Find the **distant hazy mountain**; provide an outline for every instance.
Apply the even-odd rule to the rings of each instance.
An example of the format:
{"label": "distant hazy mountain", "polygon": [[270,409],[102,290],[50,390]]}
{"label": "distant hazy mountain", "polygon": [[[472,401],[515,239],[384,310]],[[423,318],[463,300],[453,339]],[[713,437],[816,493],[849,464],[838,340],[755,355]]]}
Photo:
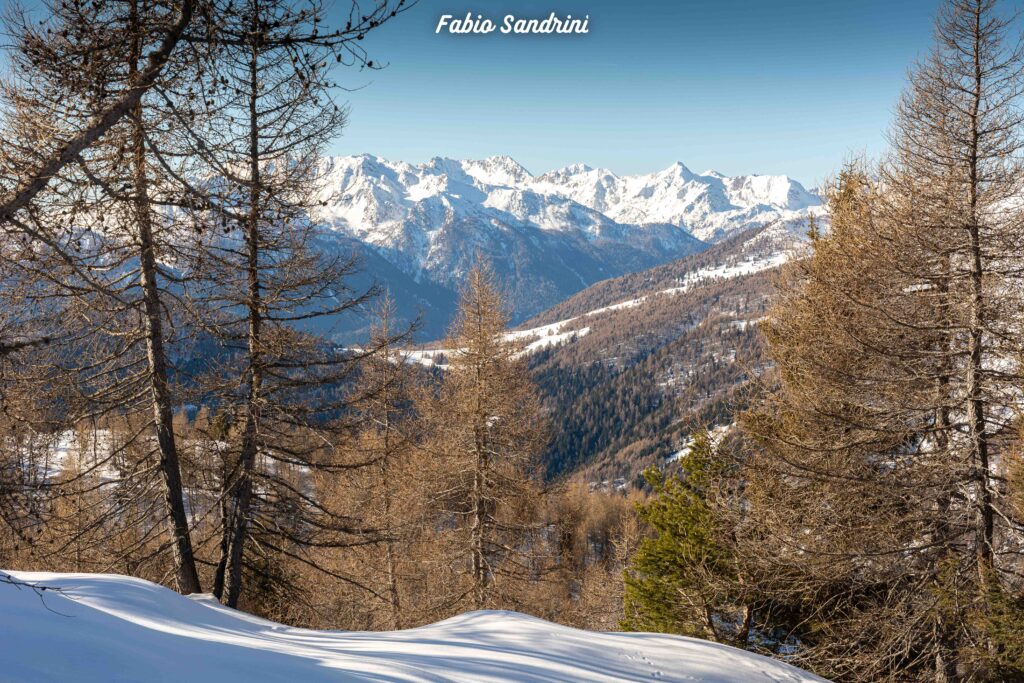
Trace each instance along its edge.
{"label": "distant hazy mountain", "polygon": [[[326,158],[321,165],[324,204],[316,218],[329,228],[321,246],[324,250],[356,251],[364,256],[366,282],[376,277],[391,290],[403,316],[423,315],[422,339],[440,336],[450,319],[460,282],[479,254],[491,262],[506,289],[515,323],[529,318],[601,280],[636,272],[694,253],[734,233],[781,219],[795,220],[820,210],[820,198],[786,176],[739,176],[731,178],[712,172],[696,175],[680,163],[649,175],[623,176],[579,165],[535,176],[509,157],[457,161],[438,157],[419,165],[361,156]],[[357,334],[366,322],[352,319],[326,331],[338,338]]]}

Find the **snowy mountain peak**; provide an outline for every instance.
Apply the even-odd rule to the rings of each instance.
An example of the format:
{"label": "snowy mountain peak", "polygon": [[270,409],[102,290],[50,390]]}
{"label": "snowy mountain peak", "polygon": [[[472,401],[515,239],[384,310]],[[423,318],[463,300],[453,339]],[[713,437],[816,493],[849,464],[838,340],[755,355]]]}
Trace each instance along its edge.
{"label": "snowy mountain peak", "polygon": [[661,173],[664,174],[672,174],[687,177],[692,177],[696,175],[684,164],[680,161],[676,161]]}
{"label": "snowy mountain peak", "polygon": [[743,175],[730,177],[713,171],[697,174],[680,162],[648,175],[621,176],[580,163],[535,176],[513,158],[501,154],[478,160],[457,160],[438,156],[420,165],[389,161],[366,154],[350,157],[335,157],[324,162],[331,199],[323,215],[334,228],[382,247],[397,248],[421,268],[429,257],[429,236],[445,221],[470,219],[486,230],[501,224],[532,225],[541,229],[585,235],[588,239],[635,233],[638,227],[658,224],[678,227],[705,241],[714,241],[748,227],[822,211],[820,197],[787,176]]}
{"label": "snowy mountain peak", "polygon": [[499,155],[476,161],[472,160],[460,162],[466,173],[484,184],[514,186],[529,181],[532,177],[528,170],[512,158],[504,155]]}
{"label": "snowy mountain peak", "polygon": [[751,175],[723,179],[735,199],[748,205],[762,204],[792,210],[798,210],[822,204],[820,198],[810,193],[798,182],[785,175],[777,176]]}
{"label": "snowy mountain peak", "polygon": [[583,163],[577,163],[548,172],[534,179],[534,186],[543,188],[551,193],[558,194],[558,188],[564,186],[614,182],[618,177],[611,171],[604,168],[595,168]]}
{"label": "snowy mountain peak", "polygon": [[576,163],[578,164],[573,164],[562,169],[562,172],[568,175],[571,175],[584,173],[588,173],[594,170],[593,167],[583,163]]}

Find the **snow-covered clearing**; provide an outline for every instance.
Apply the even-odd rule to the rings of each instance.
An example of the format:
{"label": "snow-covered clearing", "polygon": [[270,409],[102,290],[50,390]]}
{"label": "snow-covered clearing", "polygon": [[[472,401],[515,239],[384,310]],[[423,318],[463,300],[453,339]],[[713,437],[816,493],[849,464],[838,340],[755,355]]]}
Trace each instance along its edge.
{"label": "snow-covered clearing", "polygon": [[521,353],[528,354],[553,346],[557,346],[584,336],[590,332],[590,327],[584,327],[577,330],[572,330],[565,332],[543,336],[527,344]]}
{"label": "snow-covered clearing", "polygon": [[[528,341],[515,356],[526,356],[549,347],[556,346],[573,341],[586,335],[591,331],[588,327],[558,333],[561,323],[535,328],[529,330],[508,332],[503,336],[506,341],[519,344]],[[448,364],[438,360],[445,359],[452,353],[452,349],[417,349],[403,352],[405,358],[408,362],[417,363],[426,367],[436,367],[443,370],[447,370]]]}
{"label": "snow-covered clearing", "polygon": [[226,683],[260,681],[316,682],[321,681],[455,681],[464,682],[531,681],[550,683],[557,681],[704,681],[712,683],[810,682],[824,680],[780,662],[710,642],[660,634],[596,633],[569,628],[517,613],[492,611],[472,612],[425,627],[397,632],[313,631],[289,627],[225,608],[208,596],[184,597],[149,582],[117,575],[10,572],[16,579],[61,589],[39,593],[27,588],[0,583],[0,679],[12,682],[76,681],[80,682],[175,681]]}
{"label": "snow-covered clearing", "polygon": [[437,367],[443,370],[448,368],[447,363],[438,362],[438,360],[444,358],[450,353],[450,349],[422,349],[402,351],[402,355],[406,362],[417,363],[426,367]]}
{"label": "snow-covered clearing", "polygon": [[689,274],[685,277],[682,286],[661,290],[658,294],[673,294],[685,292],[695,284],[715,282],[735,278],[752,274],[780,266],[787,262],[793,256],[789,251],[772,255],[768,257],[755,259],[748,259],[734,264],[702,269]]}
{"label": "snow-covered clearing", "polygon": [[[695,439],[691,436],[685,441],[680,449],[665,458],[665,463],[672,463],[688,456],[692,448],[695,444]],[[734,425],[720,425],[712,427],[709,431],[710,440],[713,447],[717,447],[725,436]]]}

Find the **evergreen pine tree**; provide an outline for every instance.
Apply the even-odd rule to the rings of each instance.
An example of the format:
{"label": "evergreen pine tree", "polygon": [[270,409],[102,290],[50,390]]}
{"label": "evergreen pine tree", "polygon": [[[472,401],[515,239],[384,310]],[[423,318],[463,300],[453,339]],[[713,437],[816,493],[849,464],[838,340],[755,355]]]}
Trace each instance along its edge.
{"label": "evergreen pine tree", "polygon": [[707,431],[694,434],[692,444],[681,460],[681,473],[668,476],[657,468],[648,469],[643,476],[654,491],[651,499],[636,506],[640,519],[650,527],[651,534],[642,540],[625,575],[625,618],[622,625],[627,630],[673,633],[745,645],[749,635],[752,610],[737,603],[729,587],[736,585],[738,573],[728,520],[720,508],[727,467]]}

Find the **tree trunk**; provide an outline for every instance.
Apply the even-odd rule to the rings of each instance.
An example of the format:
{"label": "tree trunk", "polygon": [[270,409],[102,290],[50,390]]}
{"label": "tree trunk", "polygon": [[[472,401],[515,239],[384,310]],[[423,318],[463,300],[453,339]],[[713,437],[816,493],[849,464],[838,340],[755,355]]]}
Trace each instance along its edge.
{"label": "tree trunk", "polygon": [[220,498],[220,512],[223,526],[219,546],[220,556],[215,569],[213,584],[211,591],[213,595],[218,601],[222,600],[225,582],[230,540],[230,535],[228,531],[232,522],[231,506],[228,496],[229,492],[228,483],[231,478],[230,470],[225,466],[223,476],[222,494]]}
{"label": "tree trunk", "polygon": [[[163,341],[162,323],[150,200],[148,192],[142,110],[142,103],[137,102],[132,112],[132,138],[135,193],[135,207],[140,253],[140,284],[143,296],[145,336],[153,415],[160,457],[159,468],[163,477],[165,505],[170,523],[177,589],[184,594],[196,593],[201,591],[195,563],[188,521],[184,503],[179,461],[175,441],[170,397],[167,380],[168,366]],[[133,30],[131,68],[135,70],[141,50],[139,31]],[[137,26],[137,4],[132,4],[133,23]]]}
{"label": "tree trunk", "polygon": [[982,99],[983,78],[981,63],[981,6],[979,1],[974,8],[974,85],[970,111],[969,182],[970,224],[968,225],[971,293],[969,319],[968,363],[966,368],[967,416],[971,452],[976,470],[978,515],[977,546],[979,577],[982,588],[988,585],[993,567],[993,547],[994,519],[992,493],[990,485],[990,468],[982,381],[983,363],[984,296],[983,287],[984,275],[981,248],[980,223],[978,212],[979,111]]}
{"label": "tree trunk", "polygon": [[750,605],[743,605],[743,617],[741,627],[738,633],[736,646],[740,647],[746,647],[748,643],[752,624],[754,611]]}
{"label": "tree trunk", "polygon": [[[252,476],[258,449],[259,414],[261,409],[263,375],[262,342],[262,307],[259,257],[260,251],[261,186],[260,149],[258,122],[258,70],[259,48],[254,42],[250,58],[249,124],[249,181],[250,185],[249,212],[246,229],[246,243],[247,251],[249,390],[236,483],[234,488],[235,504],[228,547],[225,605],[236,607],[241,591],[244,549],[250,519],[252,495]],[[253,11],[253,30],[255,36],[258,29],[259,8],[257,4]]]}
{"label": "tree trunk", "polygon": [[[403,625],[397,579],[396,554],[392,538],[393,528],[388,520],[385,532],[389,535],[385,550],[386,554],[386,570],[391,617],[391,626],[392,630],[402,629]],[[386,502],[385,509],[386,520],[390,518],[390,506]],[[385,496],[388,501],[390,497],[386,492]]]}
{"label": "tree trunk", "polygon": [[483,609],[486,602],[486,577],[484,553],[484,512],[483,489],[483,475],[479,465],[474,473],[473,492],[473,520],[471,530],[471,544],[472,566],[474,585],[474,598],[473,603],[474,609]]}
{"label": "tree trunk", "polygon": [[[478,358],[476,362],[475,392],[476,410],[474,477],[472,494],[473,516],[471,531],[471,546],[474,584],[474,609],[483,609],[486,605],[488,579],[485,554],[486,516],[486,471],[488,466],[487,459],[489,418],[482,406],[482,399],[486,390],[481,364],[483,360]],[[476,335],[481,338],[488,333],[480,328],[478,315]]]}
{"label": "tree trunk", "polygon": [[[384,408],[383,423],[383,457],[381,461],[381,475],[383,487],[383,507],[385,531],[387,538],[385,549],[386,575],[391,617],[391,629],[396,630],[402,628],[401,610],[397,579],[396,557],[394,535],[394,526],[392,522],[392,509],[391,486],[388,464],[391,453],[391,423],[390,419],[391,397],[387,395],[383,403]],[[385,372],[390,372],[391,357],[384,357],[384,364]],[[387,340],[388,330],[385,326],[383,334]],[[404,361],[400,358],[396,361],[400,363]]]}

